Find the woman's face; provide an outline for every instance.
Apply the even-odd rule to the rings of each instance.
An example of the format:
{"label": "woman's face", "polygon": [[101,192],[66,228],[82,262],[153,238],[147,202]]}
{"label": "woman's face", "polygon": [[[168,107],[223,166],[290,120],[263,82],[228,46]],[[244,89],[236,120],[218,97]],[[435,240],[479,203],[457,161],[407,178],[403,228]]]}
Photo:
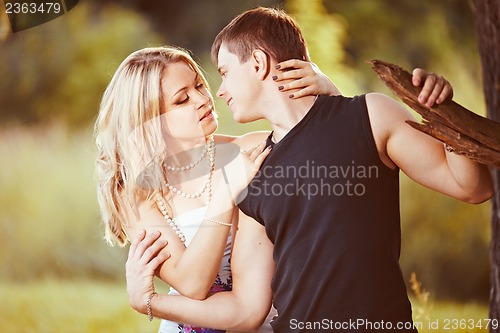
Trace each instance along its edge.
{"label": "woman's face", "polygon": [[208,89],[203,83],[202,78],[183,61],[179,61],[174,63],[168,64],[162,79],[163,100],[162,123],[164,134],[167,138],[179,140],[199,140],[214,132],[218,128],[217,117],[214,111],[214,106],[213,99]]}

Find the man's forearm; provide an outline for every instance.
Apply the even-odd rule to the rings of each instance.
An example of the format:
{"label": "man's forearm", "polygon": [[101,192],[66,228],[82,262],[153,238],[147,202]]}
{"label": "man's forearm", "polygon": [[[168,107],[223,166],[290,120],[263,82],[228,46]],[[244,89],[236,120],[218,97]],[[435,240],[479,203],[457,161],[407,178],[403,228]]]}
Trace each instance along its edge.
{"label": "man's forearm", "polygon": [[239,330],[256,330],[261,326],[267,314],[262,315],[263,311],[253,311],[250,304],[243,304],[233,292],[220,292],[211,296],[204,300],[194,300],[183,296],[169,295],[164,294],[153,297],[151,301],[151,306],[152,314],[156,317],[182,323],[186,323],[192,326],[203,327],[226,330],[230,329]]}

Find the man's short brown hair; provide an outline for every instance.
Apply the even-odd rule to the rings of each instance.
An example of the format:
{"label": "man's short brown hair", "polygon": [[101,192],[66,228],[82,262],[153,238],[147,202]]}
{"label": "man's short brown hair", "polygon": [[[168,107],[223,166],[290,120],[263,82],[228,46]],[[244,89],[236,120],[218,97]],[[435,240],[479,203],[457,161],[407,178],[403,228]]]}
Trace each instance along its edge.
{"label": "man's short brown hair", "polygon": [[246,11],[234,18],[216,37],[211,49],[212,60],[217,64],[218,55],[221,45],[224,44],[230,52],[238,56],[239,60],[243,63],[247,61],[254,50],[259,49],[265,52],[278,62],[280,62],[291,59],[297,59],[309,61],[309,57],[305,40],[300,29],[294,19],[282,10],[271,8],[259,7],[254,9]]}

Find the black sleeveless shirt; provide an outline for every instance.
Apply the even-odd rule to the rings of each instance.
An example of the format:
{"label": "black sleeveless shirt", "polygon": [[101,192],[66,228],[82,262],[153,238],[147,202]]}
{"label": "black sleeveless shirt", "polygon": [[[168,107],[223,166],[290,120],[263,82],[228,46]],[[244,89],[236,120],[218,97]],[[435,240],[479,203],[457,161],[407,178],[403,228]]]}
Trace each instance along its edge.
{"label": "black sleeveless shirt", "polygon": [[413,332],[411,309],[399,264],[400,246],[399,171],[390,169],[380,160],[372,132],[364,96],[349,98],[338,96],[319,96],[316,102],[301,121],[279,143],[273,144],[270,136],[267,141],[274,148],[249,186],[247,195],[239,205],[242,211],[264,225],[268,236],[273,243],[276,272],[272,282],[274,304],[278,311],[278,318],[271,323],[275,332],[314,332],[324,330],[336,330],[344,332],[372,331],[393,332]]}

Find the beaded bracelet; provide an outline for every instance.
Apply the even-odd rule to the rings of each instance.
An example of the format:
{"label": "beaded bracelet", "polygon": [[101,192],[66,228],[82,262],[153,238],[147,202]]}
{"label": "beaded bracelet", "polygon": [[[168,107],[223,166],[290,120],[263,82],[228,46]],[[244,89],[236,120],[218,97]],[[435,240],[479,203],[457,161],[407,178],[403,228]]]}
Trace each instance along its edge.
{"label": "beaded bracelet", "polygon": [[206,221],[221,225],[231,227],[232,225],[232,223],[228,223],[219,221],[209,218],[205,217],[204,220],[206,220]]}
{"label": "beaded bracelet", "polygon": [[146,306],[147,306],[147,312],[148,318],[150,322],[153,320],[153,316],[151,306],[151,301],[153,297],[159,295],[155,292],[154,292],[149,295],[148,294]]}

